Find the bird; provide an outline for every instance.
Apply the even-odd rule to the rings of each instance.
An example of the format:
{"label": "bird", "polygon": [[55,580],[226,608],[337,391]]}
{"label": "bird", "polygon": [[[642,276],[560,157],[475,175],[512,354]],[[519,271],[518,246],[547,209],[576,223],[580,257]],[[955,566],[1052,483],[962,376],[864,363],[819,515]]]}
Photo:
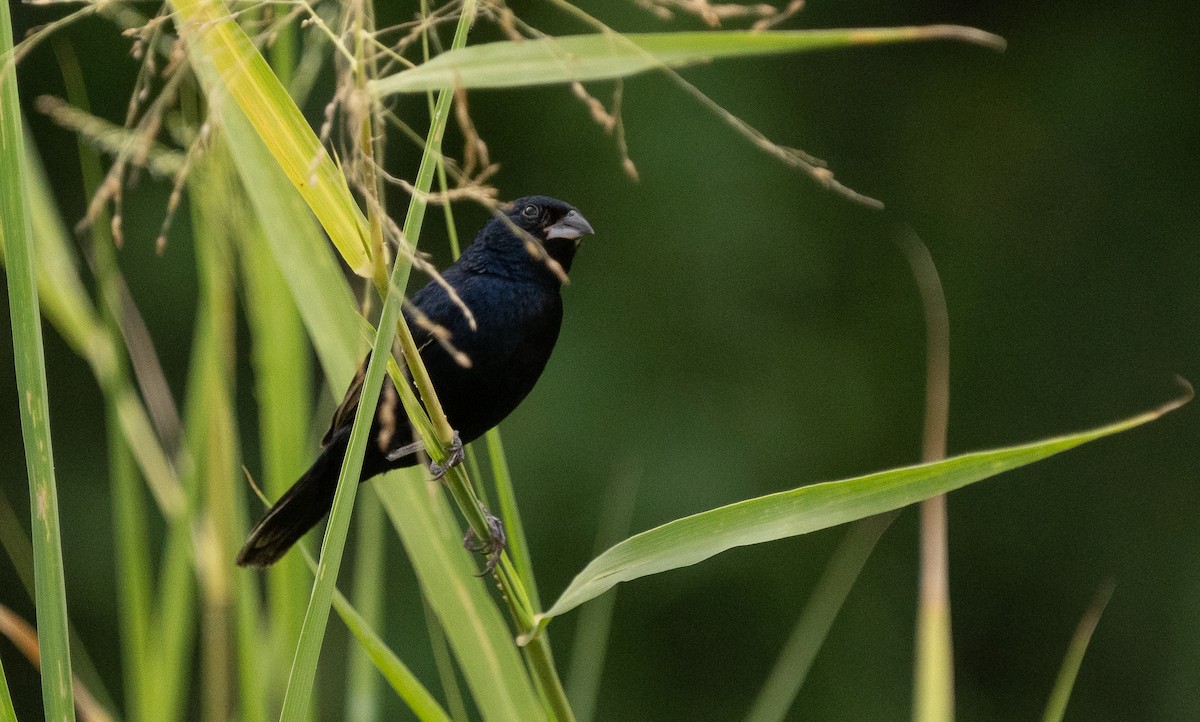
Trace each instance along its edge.
{"label": "bird", "polygon": [[[505,419],[531,391],[546,366],[558,338],[564,313],[560,291],[583,238],[594,233],[592,226],[574,206],[551,197],[532,194],[501,206],[454,263],[412,295],[403,312],[431,381],[456,436],[450,459],[442,466],[430,464],[434,478],[440,478],[452,464],[462,460],[462,445],[479,437]],[[241,567],[271,566],[331,510],[367,367],[364,361],[332,418],[316,460],[252,528],[235,561]],[[409,424],[391,379],[384,381],[362,467],[360,483],[389,470],[418,465],[422,446]],[[487,542],[478,542],[469,531],[463,544],[473,551],[487,551],[490,570],[504,545],[503,527],[485,510],[493,534]]]}

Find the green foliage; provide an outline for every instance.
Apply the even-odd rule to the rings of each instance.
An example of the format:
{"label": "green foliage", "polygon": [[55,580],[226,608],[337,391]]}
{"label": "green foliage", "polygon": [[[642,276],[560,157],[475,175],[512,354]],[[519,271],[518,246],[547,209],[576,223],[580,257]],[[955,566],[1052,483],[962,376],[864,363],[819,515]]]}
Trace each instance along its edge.
{"label": "green foliage", "polygon": [[612,547],[588,564],[572,581],[541,619],[546,620],[564,613],[593,598],[621,582],[694,564],[730,549],[803,534],[898,509],[1045,458],[1080,445],[1148,423],[1187,401],[1190,396],[1162,407],[1106,426],[1023,445],[962,455],[942,461],[877,473],[851,479],[810,485],[733,504],[674,521],[636,535]]}
{"label": "green foliage", "polygon": [[[3,240],[16,368],[18,405],[20,410],[32,519],[38,638],[44,704],[47,719],[58,721],[75,719],[57,490],[52,450],[45,363],[38,298],[35,247],[23,189],[26,185],[24,140],[14,65],[10,61],[13,31],[7,2],[0,10],[0,236]],[[4,701],[9,700],[5,682]]]}
{"label": "green foliage", "polygon": [[448,87],[481,88],[507,88],[578,81],[609,80],[664,67],[675,68],[719,59],[815,51],[872,44],[951,39],[1002,49],[1002,38],[970,28],[951,26],[897,28],[759,32],[725,31],[657,33],[597,34],[487,43],[444,53],[424,64],[372,82],[371,89],[379,96],[427,91]]}
{"label": "green foliage", "polygon": [[[24,168],[15,83],[6,71],[0,145],[9,286],[33,509],[37,604],[48,717],[69,720],[73,707],[39,310],[90,366],[105,397],[127,717],[159,720],[186,719],[188,699],[201,699],[204,717],[274,718],[281,699],[283,720],[311,719],[329,611],[335,609],[363,652],[348,665],[348,710],[380,717],[378,686],[361,660],[368,660],[418,719],[442,721],[466,715],[448,655],[438,659],[445,701],[437,699],[381,635],[382,589],[371,586],[383,564],[379,507],[371,497],[361,527],[354,606],[336,588],[374,404],[387,371],[407,393],[405,407],[434,460],[444,460],[450,429],[399,315],[436,172],[442,193],[474,189],[442,155],[455,88],[501,88],[614,78],[719,59],[803,52],[868,44],[948,39],[1001,47],[996,35],[954,26],[854,30],[597,34],[464,46],[475,3],[463,3],[451,49],[424,63],[367,83],[376,96],[438,90],[402,231],[387,231],[369,185],[329,154],[279,80],[296,69],[274,73],[234,14],[218,0],[174,0],[174,21],[206,94],[211,127],[187,156],[154,148],[147,153],[176,171],[187,196],[200,288],[188,373],[183,446],[178,448],[155,408],[152,384],[131,374],[125,348],[133,322],[103,213],[92,220],[97,302],[80,277],[68,234],[39,173]],[[485,438],[496,497],[509,533],[509,549],[496,571],[499,596],[475,576],[476,564],[461,545],[462,529],[443,490],[414,470],[386,475],[372,484],[417,574],[437,655],[443,631],[476,709],[485,720],[573,719],[544,630],[550,619],[604,594],[618,583],[694,564],[724,551],[857,521],[811,595],[752,709],[750,720],[783,719],[867,559],[891,517],[883,514],[1150,421],[1177,403],[1091,431],[757,497],[662,524],[598,553],[546,612],[542,609],[507,456],[497,430]],[[247,524],[234,369],[238,289],[247,312],[264,486],[275,498],[302,469],[311,435],[309,344],[335,397],[342,392],[370,345],[363,393],[312,585],[294,554],[267,575],[264,595],[255,576],[231,564]],[[572,653],[572,696],[583,720],[593,716],[613,617],[614,593],[586,607]],[[1099,610],[1080,624],[1045,717],[1060,720]],[[478,534],[485,530],[472,477],[459,468],[446,481],[459,513]],[[349,271],[371,279],[382,304],[376,330],[361,311],[323,227]],[[624,535],[633,510],[631,493],[606,503],[606,545]],[[105,135],[100,147],[123,157],[139,134],[83,122],[79,132]],[[360,82],[371,76],[359,45],[353,50],[337,45]],[[184,90],[184,115],[170,122],[197,128],[200,102]],[[0,720],[13,713],[0,668]],[[397,259],[388,270],[382,238],[397,240]],[[391,355],[398,334],[408,368],[402,371]],[[937,692],[927,697],[952,715],[951,700]],[[359,15],[359,42],[367,43],[369,19]],[[272,51],[277,59],[293,48],[291,36]],[[10,36],[7,5],[0,15],[5,43]],[[374,116],[363,122],[369,156]],[[369,196],[364,214],[350,188]],[[450,236],[456,243],[453,214],[446,208]]]}

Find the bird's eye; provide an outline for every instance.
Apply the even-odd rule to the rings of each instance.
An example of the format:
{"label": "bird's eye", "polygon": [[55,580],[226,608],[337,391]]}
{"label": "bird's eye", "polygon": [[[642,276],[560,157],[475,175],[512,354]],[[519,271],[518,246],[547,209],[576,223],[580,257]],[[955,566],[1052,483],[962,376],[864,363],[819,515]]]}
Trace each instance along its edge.
{"label": "bird's eye", "polygon": [[524,218],[532,220],[537,218],[539,214],[539,209],[534,205],[527,205],[522,209],[521,214]]}

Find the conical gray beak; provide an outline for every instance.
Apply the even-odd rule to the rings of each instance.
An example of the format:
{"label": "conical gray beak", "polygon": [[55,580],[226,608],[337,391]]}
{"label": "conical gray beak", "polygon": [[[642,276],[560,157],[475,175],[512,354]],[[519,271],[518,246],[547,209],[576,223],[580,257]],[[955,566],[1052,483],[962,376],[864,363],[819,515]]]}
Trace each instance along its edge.
{"label": "conical gray beak", "polygon": [[557,223],[546,229],[546,240],[558,238],[573,240],[578,239],[585,235],[590,235],[595,232],[589,222],[576,210],[572,210]]}

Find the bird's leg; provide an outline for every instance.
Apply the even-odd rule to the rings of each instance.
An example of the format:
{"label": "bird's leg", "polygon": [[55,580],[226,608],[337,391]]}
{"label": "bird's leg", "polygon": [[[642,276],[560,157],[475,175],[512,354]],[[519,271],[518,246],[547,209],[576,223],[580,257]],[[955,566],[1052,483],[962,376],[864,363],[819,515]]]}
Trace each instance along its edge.
{"label": "bird's leg", "polygon": [[429,468],[434,480],[441,480],[451,468],[462,463],[465,459],[465,453],[462,441],[458,431],[454,431],[453,435],[453,439],[446,462],[442,465],[432,461]]}
{"label": "bird's leg", "polygon": [[480,541],[473,528],[469,527],[463,539],[463,545],[468,551],[486,554],[487,561],[484,572],[480,576],[491,573],[497,564],[506,545],[507,540],[502,521],[480,504],[480,508],[483,513],[489,529],[489,539]]}
{"label": "bird's leg", "polygon": [[404,457],[425,449],[423,441],[418,440],[411,443],[388,452],[385,458],[390,462],[394,462]]}

